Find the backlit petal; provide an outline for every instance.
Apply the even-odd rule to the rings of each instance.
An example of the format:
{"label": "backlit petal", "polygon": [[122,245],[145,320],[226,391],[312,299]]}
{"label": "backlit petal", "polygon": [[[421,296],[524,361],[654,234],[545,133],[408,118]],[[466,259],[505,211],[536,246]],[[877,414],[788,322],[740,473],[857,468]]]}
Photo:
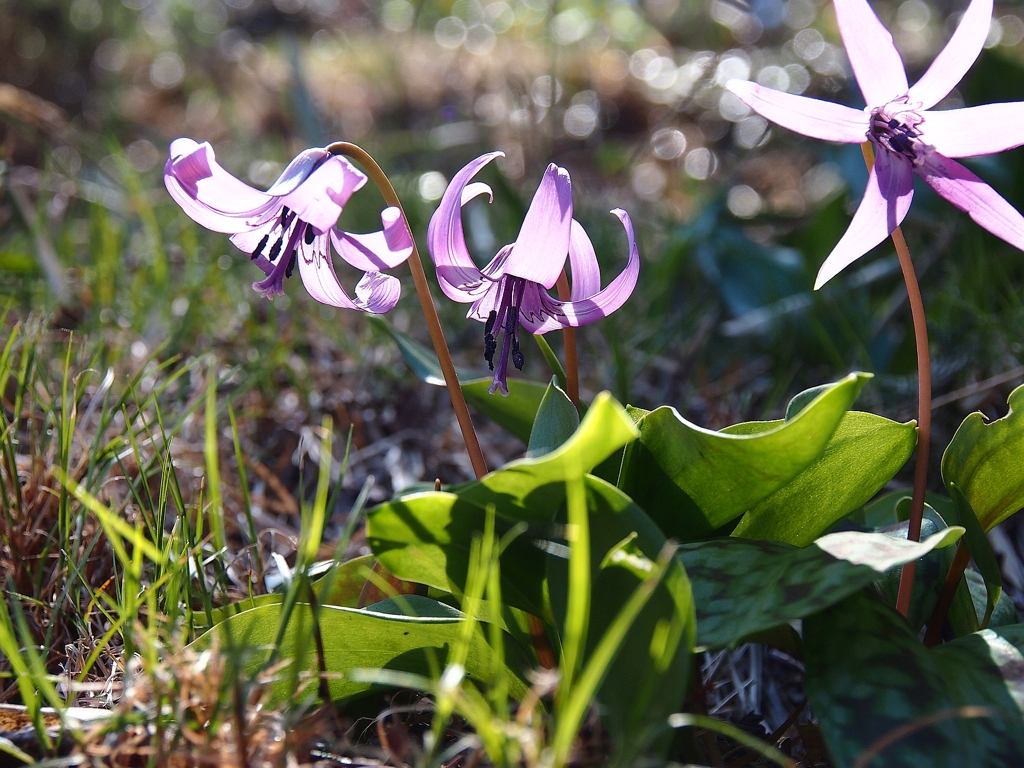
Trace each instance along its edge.
{"label": "backlit petal", "polygon": [[252,220],[279,204],[276,199],[245,184],[222,169],[216,161],[212,147],[207,143],[199,144],[190,139],[181,138],[172,142],[164,173],[165,186],[172,197],[192,220],[211,230],[224,233],[242,232],[252,226]]}
{"label": "backlit petal", "polygon": [[314,299],[328,305],[374,313],[384,313],[393,308],[397,302],[400,292],[400,282],[394,277],[374,272],[366,273],[357,285],[355,301],[349,297],[338,280],[333,268],[327,236],[320,236],[310,245],[302,244],[297,258],[300,276],[307,290]]}
{"label": "backlit petal", "polygon": [[870,121],[869,115],[865,112],[842,105],[778,91],[748,81],[732,80],[727,83],[726,87],[752,109],[770,121],[803,135],[824,140],[847,143],[860,143],[865,141]]}
{"label": "backlit petal", "polygon": [[266,193],[272,196],[284,196],[291,192],[309,176],[317,165],[331,156],[327,150],[320,148],[312,148],[303,151],[291,161],[271,187],[267,189]]}
{"label": "backlit petal", "polygon": [[313,225],[318,234],[325,233],[336,224],[343,208],[353,193],[366,183],[367,177],[345,158],[340,156],[334,156],[323,162],[308,178],[281,199],[282,203],[296,213],[300,219]]}
{"label": "backlit petal", "polygon": [[940,101],[957,85],[980,54],[989,34],[993,9],[993,0],[972,0],[955,32],[943,50],[939,53],[923,76],[909,89],[910,101],[922,103],[921,109],[928,109]]}
{"label": "backlit petal", "polygon": [[933,146],[936,151],[947,157],[967,157],[991,154],[1024,145],[1024,102],[1007,102],[959,109],[924,112],[922,126],[922,141]]}
{"label": "backlit petal", "polygon": [[331,238],[335,248],[345,261],[358,269],[365,271],[379,271],[397,266],[406,260],[412,252],[412,244],[408,229],[397,207],[388,207],[381,214],[383,231],[364,234],[357,234],[340,231],[336,228],[331,230]]}
{"label": "backlit petal", "polygon": [[843,269],[883,241],[905,218],[913,197],[913,170],[909,160],[900,155],[885,151],[879,151],[862,200],[846,232],[820,268],[814,287],[816,291]]}
{"label": "backlit petal", "polygon": [[569,247],[569,254],[571,270],[571,300],[577,300],[587,298],[597,293],[600,289],[600,271],[593,245],[585,231],[578,221],[573,219],[571,223],[571,233]]}
{"label": "backlit petal", "polygon": [[547,169],[528,210],[518,236],[504,267],[504,272],[550,288],[554,285],[563,268],[568,253],[572,215],[572,193],[569,175],[566,170],[552,163]]}
{"label": "backlit petal", "polygon": [[866,0],[835,0],[834,5],[838,24],[848,58],[866,103],[870,107],[882,106],[897,97],[907,93],[908,85],[904,65],[890,33],[882,24]]}
{"label": "backlit petal", "polygon": [[622,306],[634,290],[639,273],[640,259],[632,223],[627,213],[619,208],[611,212],[619,218],[625,229],[628,241],[629,257],[626,267],[606,288],[584,298],[567,302],[555,300],[537,284],[527,283],[520,314],[520,322],[530,333],[541,334],[567,326],[576,327],[590,323],[607,316]]}
{"label": "backlit petal", "polygon": [[470,198],[485,191],[486,185],[469,184],[470,179],[491,160],[504,154],[500,152],[492,152],[476,158],[459,171],[450,183],[429,223],[427,237],[428,251],[435,265],[441,289],[450,299],[465,303],[474,301],[480,296],[468,294],[471,288],[479,285],[482,277],[468,251],[465,240],[461,217],[461,209],[466,199],[462,196],[465,190]]}
{"label": "backlit petal", "polygon": [[968,213],[973,220],[985,229],[1019,249],[1024,250],[1024,217],[992,188],[964,166],[933,151],[924,157],[916,171],[933,189],[959,209]]}

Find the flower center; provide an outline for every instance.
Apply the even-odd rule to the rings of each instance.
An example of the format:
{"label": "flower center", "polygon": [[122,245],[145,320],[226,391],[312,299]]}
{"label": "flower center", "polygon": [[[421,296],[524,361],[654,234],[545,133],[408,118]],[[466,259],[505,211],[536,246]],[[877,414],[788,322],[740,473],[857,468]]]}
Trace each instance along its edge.
{"label": "flower center", "polygon": [[908,102],[908,97],[904,96],[872,111],[872,117],[867,137],[875,144],[891,152],[902,155],[913,162],[917,161],[921,152],[927,146],[920,140],[921,132],[918,130],[923,120],[919,113]]}
{"label": "flower center", "polygon": [[[520,307],[525,290],[525,278],[506,276],[497,308],[491,311],[485,323],[484,346],[484,356],[488,363],[490,370],[495,371],[492,383],[488,390],[490,394],[500,390],[504,396],[508,394],[506,379],[509,355],[517,370],[522,370],[525,360],[519,347],[518,334]],[[504,332],[499,360],[495,370],[494,357],[497,347],[496,328],[498,333]]]}
{"label": "flower center", "polygon": [[250,256],[253,261],[263,256],[272,235],[277,235],[266,254],[266,258],[273,266],[266,279],[254,285],[268,296],[283,292],[283,281],[291,277],[297,264],[297,254],[300,236],[308,246],[316,238],[316,233],[311,224],[298,219],[295,213],[285,206],[274,229],[262,238]]}

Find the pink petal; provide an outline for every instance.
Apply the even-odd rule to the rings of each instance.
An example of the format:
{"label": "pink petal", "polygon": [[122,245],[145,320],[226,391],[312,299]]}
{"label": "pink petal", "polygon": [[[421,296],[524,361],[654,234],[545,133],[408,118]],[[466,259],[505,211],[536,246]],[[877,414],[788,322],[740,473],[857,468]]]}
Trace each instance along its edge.
{"label": "pink petal", "polygon": [[341,156],[334,156],[324,162],[308,177],[291,192],[281,198],[283,204],[296,212],[299,219],[313,225],[318,234],[325,233],[336,224],[343,208],[353,193],[366,183],[367,177],[345,158]]}
{"label": "pink petal", "polygon": [[936,151],[945,156],[955,158],[992,154],[1016,147],[1024,144],[1024,102],[1011,102],[990,104],[960,109],[924,112],[921,128],[923,133],[922,141],[933,146]]}
{"label": "pink petal", "polygon": [[732,80],[727,83],[726,87],[752,109],[770,121],[803,135],[824,140],[846,143],[860,143],[866,140],[870,119],[866,112],[842,105],[778,91],[747,81]]}
{"label": "pink petal", "polygon": [[479,286],[482,276],[469,253],[465,241],[461,217],[461,207],[468,199],[463,196],[464,191],[471,198],[486,190],[486,185],[469,184],[470,179],[491,160],[504,154],[500,152],[492,152],[479,157],[469,163],[457,173],[446,190],[428,226],[427,239],[428,251],[434,263],[442,292],[452,300],[464,303],[475,301],[480,294],[472,294],[471,289]]}
{"label": "pink petal", "polygon": [[550,288],[555,284],[563,268],[568,253],[572,213],[572,193],[569,175],[566,170],[552,163],[547,169],[524,219],[521,229],[505,266],[504,272]]}
{"label": "pink petal", "polygon": [[327,150],[320,148],[312,148],[303,151],[292,160],[273,184],[267,189],[266,193],[273,196],[284,196],[292,191],[309,176],[317,165],[331,156]]}
{"label": "pink petal", "polygon": [[883,241],[905,218],[913,197],[913,169],[909,160],[900,155],[886,151],[879,151],[863,197],[847,231],[820,268],[814,287],[816,291],[843,269]]}
{"label": "pink petal", "polygon": [[216,161],[212,147],[207,143],[199,144],[188,138],[180,138],[171,143],[169,159],[165,165],[164,180],[168,192],[190,218],[206,228],[223,233],[241,232],[251,227],[254,219],[277,204],[276,199],[245,184],[222,169]]}
{"label": "pink petal", "polygon": [[968,213],[975,222],[992,233],[1019,249],[1024,250],[1024,217],[993,189],[964,166],[935,152],[930,152],[923,157],[917,169],[918,174],[942,196],[959,209]]}
{"label": "pink petal", "polygon": [[943,50],[939,53],[923,76],[909,90],[910,102],[921,102],[921,109],[927,110],[943,99],[960,81],[980,54],[989,34],[993,9],[993,0],[972,0],[957,29]]}
{"label": "pink petal", "polygon": [[400,294],[400,282],[394,277],[374,272],[366,273],[356,286],[356,300],[351,299],[339,282],[333,268],[327,236],[318,236],[311,245],[301,244],[297,258],[299,272],[305,287],[313,298],[327,305],[375,313],[384,313],[393,308],[397,302]]}
{"label": "pink petal", "polygon": [[389,207],[380,213],[384,230],[365,234],[357,234],[340,231],[336,228],[331,230],[331,238],[337,251],[346,262],[358,269],[365,271],[378,271],[395,267],[405,261],[412,252],[412,243],[408,229],[397,207]]}
{"label": "pink petal", "polygon": [[571,269],[571,300],[578,300],[590,297],[600,291],[600,271],[593,245],[585,231],[578,221],[573,219],[571,223],[571,231],[569,247],[569,254]]}
{"label": "pink petal", "polygon": [[536,283],[527,283],[520,314],[520,322],[530,333],[541,334],[564,327],[578,327],[595,321],[607,316],[622,306],[634,290],[639,273],[640,259],[632,223],[628,214],[619,208],[611,212],[618,217],[625,228],[629,250],[629,259],[625,268],[606,288],[582,299],[563,302],[554,299]]}
{"label": "pink petal", "polygon": [[835,0],[834,6],[840,31],[850,63],[866,103],[870,107],[879,107],[908,92],[908,83],[903,62],[893,42],[892,36],[882,24],[866,0]]}

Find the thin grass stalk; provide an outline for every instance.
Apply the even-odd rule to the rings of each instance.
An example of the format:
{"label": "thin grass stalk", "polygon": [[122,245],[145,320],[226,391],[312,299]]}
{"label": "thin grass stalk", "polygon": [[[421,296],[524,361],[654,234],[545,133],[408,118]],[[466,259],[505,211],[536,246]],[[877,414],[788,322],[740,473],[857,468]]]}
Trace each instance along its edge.
{"label": "thin grass stalk", "polygon": [[[568,326],[563,329],[566,374],[567,380],[567,394],[574,405],[579,411],[579,380],[576,335],[576,329]],[[557,281],[557,292],[560,301],[569,301],[571,297],[571,292],[564,267]]]}
{"label": "thin grass stalk", "polygon": [[[478,440],[476,433],[441,326],[422,264],[414,236],[410,229],[409,234],[412,245],[412,253],[408,261],[434,348],[440,364],[451,401],[457,417],[476,477],[480,478],[487,473],[487,464]],[[408,221],[400,201],[386,174],[366,151],[356,145],[346,142],[335,142],[326,148],[330,153],[348,156],[360,164],[377,186],[388,205],[398,208],[408,228]]]}
{"label": "thin grass stalk", "polygon": [[[891,235],[899,260],[907,290],[915,337],[918,374],[918,437],[913,492],[909,522],[908,541],[919,541],[921,529],[927,484],[931,426],[931,371],[926,319],[922,296],[909,250],[901,229],[898,225]],[[902,569],[896,605],[897,610],[904,616],[908,615],[917,561],[910,561]],[[869,173],[874,165],[874,152],[870,142],[864,142],[861,147]]]}

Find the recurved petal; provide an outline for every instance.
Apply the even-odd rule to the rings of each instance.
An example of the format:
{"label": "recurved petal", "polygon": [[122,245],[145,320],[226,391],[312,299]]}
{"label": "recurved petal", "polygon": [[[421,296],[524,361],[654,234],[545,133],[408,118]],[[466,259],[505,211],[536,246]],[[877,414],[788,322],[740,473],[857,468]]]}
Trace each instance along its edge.
{"label": "recurved petal", "polygon": [[993,0],[972,0],[955,32],[943,50],[939,53],[923,76],[909,90],[910,101],[922,103],[922,109],[928,109],[940,101],[957,85],[980,54],[989,34],[993,9]]}
{"label": "recurved petal", "polygon": [[619,218],[625,229],[629,248],[629,257],[626,267],[606,288],[584,298],[563,302],[554,299],[537,284],[527,283],[520,315],[520,322],[530,333],[541,334],[563,327],[578,327],[595,321],[607,316],[622,306],[634,290],[639,273],[640,259],[632,223],[627,213],[619,208],[611,212]]}
{"label": "recurved petal", "polygon": [[752,109],[770,121],[806,136],[831,141],[846,143],[860,143],[865,141],[870,121],[869,115],[864,111],[833,103],[771,89],[749,81],[732,80],[727,83],[726,87]]}
{"label": "recurved petal", "polygon": [[918,174],[937,192],[959,209],[968,213],[975,222],[992,233],[1019,249],[1024,250],[1024,217],[992,188],[964,166],[936,152],[931,152],[924,157],[917,169]]}
{"label": "recurved petal", "polygon": [[400,293],[400,283],[395,277],[374,272],[367,272],[356,286],[356,299],[350,298],[338,280],[333,268],[327,236],[320,236],[310,245],[303,244],[299,249],[298,258],[299,273],[307,290],[314,299],[327,305],[379,314],[389,311],[397,303]]}
{"label": "recurved petal", "polygon": [[1024,144],[1024,102],[1007,102],[952,110],[928,111],[923,114],[923,140],[941,154],[949,158],[968,157],[997,153]]}
{"label": "recurved petal", "polygon": [[169,159],[165,165],[164,180],[168,192],[190,218],[206,228],[223,233],[243,232],[252,226],[252,220],[277,204],[276,199],[245,184],[222,169],[216,161],[213,149],[208,143],[199,144],[188,138],[180,138],[171,143]]}
{"label": "recurved petal", "polygon": [[[465,303],[474,301],[479,297],[466,294],[468,288],[479,284],[482,276],[469,253],[465,241],[461,217],[462,205],[477,194],[487,191],[486,185],[469,184],[471,178],[491,160],[504,154],[500,152],[493,152],[481,156],[470,162],[456,174],[446,190],[428,226],[427,241],[429,254],[434,262],[442,291],[452,300]],[[464,190],[468,197],[463,197]]]}
{"label": "recurved petal", "polygon": [[552,163],[548,167],[528,210],[518,236],[504,267],[504,272],[550,288],[554,285],[563,268],[568,253],[573,206],[571,184],[568,171]]}
{"label": "recurved petal", "polygon": [[880,151],[877,156],[864,195],[847,231],[820,268],[814,287],[816,291],[838,273],[884,240],[905,218],[913,197],[913,169],[908,159],[886,151]]}
{"label": "recurved petal", "polygon": [[835,0],[834,6],[840,31],[850,63],[867,105],[871,107],[882,106],[897,97],[908,93],[908,83],[903,62],[890,33],[882,24],[866,0]]}
{"label": "recurved petal", "polygon": [[320,148],[312,148],[303,151],[292,160],[273,184],[267,189],[266,193],[273,196],[284,196],[291,192],[312,173],[317,164],[329,158],[330,154],[327,150]]}
{"label": "recurved petal", "polygon": [[367,177],[343,156],[333,156],[324,162],[309,176],[291,192],[281,198],[281,202],[296,213],[299,219],[313,225],[318,234],[325,233],[336,224],[344,206],[348,201],[352,194],[366,183]]}
{"label": "recurved petal", "polygon": [[364,234],[349,233],[333,228],[331,232],[331,238],[336,250],[347,263],[364,271],[379,271],[395,267],[405,261],[412,252],[412,242],[406,225],[398,208],[390,207],[384,210],[381,215],[383,230]]}
{"label": "recurved petal", "polygon": [[578,221],[573,219],[571,223],[571,230],[569,246],[569,255],[571,270],[571,300],[577,300],[589,297],[597,293],[600,289],[600,271],[593,245],[585,231]]}

